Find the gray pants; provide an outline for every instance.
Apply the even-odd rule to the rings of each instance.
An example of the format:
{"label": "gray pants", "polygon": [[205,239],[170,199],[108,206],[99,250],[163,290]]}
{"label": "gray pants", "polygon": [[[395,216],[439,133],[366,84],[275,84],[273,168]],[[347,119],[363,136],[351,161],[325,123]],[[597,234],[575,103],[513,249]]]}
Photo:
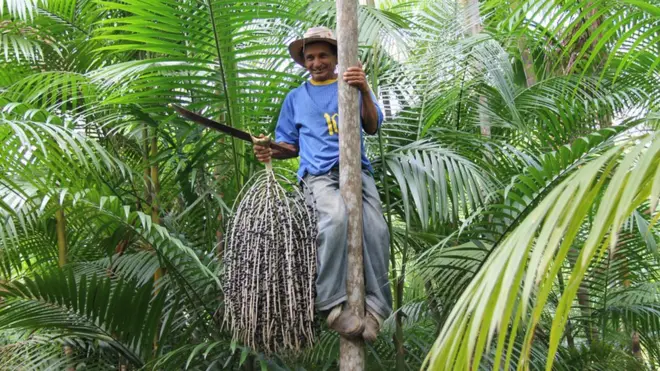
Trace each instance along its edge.
{"label": "gray pants", "polygon": [[[309,203],[314,201],[318,214],[318,230],[317,275],[316,286],[317,290],[316,305],[318,311],[326,311],[346,301],[347,251],[347,212],[339,190],[339,171],[333,170],[327,174],[316,176],[308,175],[304,177],[305,193]],[[388,276],[389,252],[389,232],[382,212],[380,200],[373,177],[364,169],[362,173],[363,193],[363,251],[365,286],[365,303],[368,309],[384,318],[390,317],[392,300]]]}

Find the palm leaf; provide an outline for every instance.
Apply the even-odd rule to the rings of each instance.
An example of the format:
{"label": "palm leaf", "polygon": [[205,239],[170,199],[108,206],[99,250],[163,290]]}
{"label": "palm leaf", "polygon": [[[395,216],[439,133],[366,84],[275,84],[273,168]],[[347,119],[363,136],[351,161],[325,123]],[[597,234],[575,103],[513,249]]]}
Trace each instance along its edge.
{"label": "palm leaf", "polygon": [[[527,363],[532,338],[559,268],[587,212],[599,199],[598,210],[569,280],[558,304],[550,335],[549,354],[555,354],[567,319],[566,312],[570,308],[578,287],[591,263],[600,259],[607,248],[617,244],[616,234],[625,218],[645,199],[650,197],[654,205],[660,192],[656,184],[659,178],[660,144],[656,135],[650,135],[624,153],[625,143],[617,146],[586,164],[556,187],[543,200],[496,248],[454,307],[425,363],[426,367],[445,367],[472,368],[479,365],[490,342],[497,331],[495,359],[505,359],[504,367],[508,368],[511,357],[511,348],[506,348],[512,341],[521,324],[526,325],[525,340],[519,367]],[[545,369],[551,369],[554,359],[548,356]],[[602,198],[595,198],[608,183]],[[495,371],[501,367],[496,362]],[[508,342],[506,335],[511,332]],[[527,311],[531,305],[531,314]]]}
{"label": "palm leaf", "polygon": [[0,16],[6,11],[10,16],[20,18],[18,19],[26,20],[32,17],[38,4],[41,3],[41,0],[3,0],[0,4]]}
{"label": "palm leaf", "polygon": [[[0,308],[0,329],[57,329],[69,335],[101,342],[106,344],[138,366],[142,364],[142,357],[150,353],[157,323],[149,319],[159,317],[165,295],[164,290],[154,297],[151,283],[140,287],[135,287],[124,281],[111,282],[108,278],[75,276],[70,272],[57,271],[44,275],[36,275],[32,278],[25,278],[23,282],[14,281],[3,285],[2,295],[5,301]],[[128,317],[125,311],[129,307],[136,309],[132,316]]]}
{"label": "palm leaf", "polygon": [[386,155],[385,159],[388,169],[394,176],[401,190],[403,204],[407,222],[415,209],[423,229],[430,228],[438,223],[455,222],[459,221],[459,215],[465,216],[481,205],[493,188],[493,181],[486,175],[484,171],[467,159],[449,150],[427,142],[417,142]]}
{"label": "palm leaf", "polygon": [[[650,76],[659,66],[658,54],[651,51],[657,48],[658,5],[637,1],[608,1],[602,0],[586,2],[559,2],[552,0],[518,1],[506,11],[499,26],[505,32],[517,31],[521,27],[533,27],[538,25],[548,27],[547,38],[539,38],[537,42],[550,44],[553,40],[561,40],[563,45],[553,68],[564,68],[571,53],[575,53],[572,60],[582,62],[567,66],[572,69],[577,68],[584,72],[596,64],[604,63],[603,72],[607,71],[611,64],[617,65],[617,75],[632,64],[643,61],[648,52],[656,57],[643,62],[650,68],[648,72]],[[485,9],[498,9],[499,0],[491,0],[486,3]],[[556,45],[551,45],[546,49],[554,49]]]}

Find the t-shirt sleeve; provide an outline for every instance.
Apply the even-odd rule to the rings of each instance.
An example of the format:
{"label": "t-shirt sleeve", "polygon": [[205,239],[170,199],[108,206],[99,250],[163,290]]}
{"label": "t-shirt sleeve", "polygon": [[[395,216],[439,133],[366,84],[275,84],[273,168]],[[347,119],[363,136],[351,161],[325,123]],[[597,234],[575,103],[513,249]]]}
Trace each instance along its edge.
{"label": "t-shirt sleeve", "polygon": [[294,115],[291,92],[286,97],[282,105],[275,131],[275,142],[282,142],[298,146],[299,133],[294,121]]}

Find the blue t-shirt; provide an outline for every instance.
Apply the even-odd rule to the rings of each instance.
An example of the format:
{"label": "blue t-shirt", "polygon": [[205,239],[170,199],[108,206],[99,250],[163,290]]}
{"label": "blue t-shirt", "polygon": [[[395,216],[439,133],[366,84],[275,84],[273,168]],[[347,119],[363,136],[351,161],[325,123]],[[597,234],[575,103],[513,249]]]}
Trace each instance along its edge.
{"label": "blue t-shirt", "polygon": [[[319,175],[326,173],[339,164],[338,115],[338,84],[335,80],[324,83],[312,83],[308,81],[291,91],[284,100],[275,132],[275,141],[296,145],[299,149],[300,163],[298,175],[301,180],[306,174]],[[361,133],[361,161],[363,167],[373,171],[370,163],[365,154],[363,130]],[[376,106],[378,114],[378,128],[382,123],[384,117],[373,93],[370,94]]]}

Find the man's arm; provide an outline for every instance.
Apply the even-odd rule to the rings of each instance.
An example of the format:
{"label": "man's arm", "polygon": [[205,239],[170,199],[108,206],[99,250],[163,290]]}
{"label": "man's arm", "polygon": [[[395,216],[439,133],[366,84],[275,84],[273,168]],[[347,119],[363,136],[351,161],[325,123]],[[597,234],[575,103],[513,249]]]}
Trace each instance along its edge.
{"label": "man's arm", "polygon": [[[256,144],[252,147],[257,158],[261,162],[270,162],[271,158],[282,159],[297,157],[299,152],[298,146],[289,143],[298,143],[298,130],[293,121],[293,109],[291,92],[285,99],[282,106],[275,131],[276,143],[281,146],[290,150],[292,152],[285,152],[258,144],[265,141],[261,139],[266,137],[262,134],[258,138],[253,137],[253,143]],[[270,142],[269,139],[264,142]]]}
{"label": "man's arm", "polygon": [[349,67],[343,75],[344,80],[350,85],[356,87],[361,93],[361,115],[363,128],[367,134],[374,134],[377,132],[379,124],[379,118],[378,109],[373,99],[371,91],[366,79],[366,75],[363,70],[361,64],[356,67]]}
{"label": "man's arm", "polygon": [[288,143],[282,142],[277,142],[277,144],[290,150],[292,152],[281,152],[280,150],[276,149],[271,149],[272,154],[272,158],[279,159],[286,159],[293,158],[298,156],[298,152],[299,150],[297,146]]}
{"label": "man's arm", "polygon": [[379,120],[377,108],[375,102],[373,101],[370,89],[367,87],[368,90],[366,92],[362,92],[361,105],[361,115],[363,122],[363,127],[366,133],[372,135],[376,133],[378,129],[378,122]]}

